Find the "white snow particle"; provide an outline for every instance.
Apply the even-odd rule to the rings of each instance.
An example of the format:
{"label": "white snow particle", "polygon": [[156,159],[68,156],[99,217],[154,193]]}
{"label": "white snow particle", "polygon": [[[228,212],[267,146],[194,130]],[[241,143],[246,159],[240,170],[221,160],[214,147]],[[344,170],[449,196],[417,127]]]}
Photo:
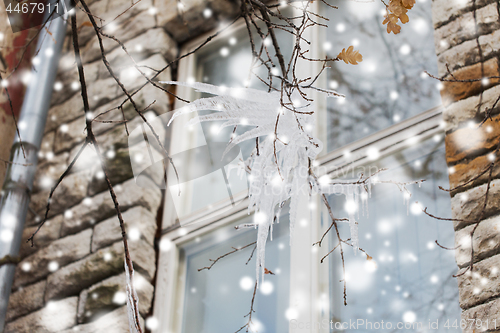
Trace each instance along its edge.
{"label": "white snow particle", "polygon": [[57,91],[61,91],[63,87],[63,86],[62,82],[58,81],[56,82],[55,82],[54,86],[54,90]]}
{"label": "white snow particle", "polygon": [[297,318],[298,316],[298,312],[297,310],[293,308],[288,308],[285,313],[285,317],[289,320],[292,320]]}
{"label": "white snow particle", "polygon": [[254,280],[250,277],[246,276],[240,279],[240,288],[246,291],[247,291],[253,288],[254,286]]}
{"label": "white snow particle", "polygon": [[127,298],[126,294],[124,292],[120,291],[119,291],[115,293],[113,297],[113,303],[118,304],[116,305],[121,305],[125,303]]}
{"label": "white snow particle", "polygon": [[204,17],[208,19],[209,18],[212,16],[212,10],[208,8],[206,8],[205,10],[204,8],[203,15]]}
{"label": "white snow particle", "polygon": [[223,47],[222,49],[221,47],[220,53],[222,57],[226,57],[228,56],[230,52],[228,48],[227,47]]}
{"label": "white snow particle", "polygon": [[157,318],[153,317],[150,317],[146,319],[146,327],[150,330],[154,330],[158,328],[159,324],[159,322]]}
{"label": "white snow particle", "polygon": [[66,210],[64,213],[64,218],[69,219],[71,219],[73,216],[73,212],[70,210]]}
{"label": "white snow particle", "polygon": [[161,240],[159,245],[160,249],[162,252],[166,252],[170,250],[172,247],[172,242],[168,239],[165,238]]}
{"label": "white snow particle", "polygon": [[417,318],[416,314],[415,313],[411,311],[408,311],[403,314],[403,322],[415,322]]}
{"label": "white snow particle", "polygon": [[274,285],[269,281],[265,281],[260,285],[259,289],[262,294],[266,295],[270,295],[274,290]]}
{"label": "white snow particle", "polygon": [[59,264],[55,261],[51,261],[50,263],[49,261],[48,268],[50,272],[54,272],[58,270],[59,268]]}
{"label": "white snow particle", "polygon": [[128,238],[132,241],[136,241],[140,239],[141,235],[141,233],[138,228],[131,228],[128,232]]}
{"label": "white snow particle", "polygon": [[32,266],[30,263],[26,262],[22,264],[21,269],[26,272],[30,271]]}

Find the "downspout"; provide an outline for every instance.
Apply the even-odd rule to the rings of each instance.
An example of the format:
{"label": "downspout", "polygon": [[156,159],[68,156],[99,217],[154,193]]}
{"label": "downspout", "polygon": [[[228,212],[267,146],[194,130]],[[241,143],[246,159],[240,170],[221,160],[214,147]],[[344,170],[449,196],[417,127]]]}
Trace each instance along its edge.
{"label": "downspout", "polygon": [[[12,163],[8,167],[1,194],[0,209],[0,259],[8,257],[15,258],[19,252],[26,217],[38,159],[38,155],[44,131],[47,115],[50,105],[54,82],[58,67],[59,58],[66,33],[66,20],[61,16],[53,19],[46,24],[47,29],[42,29],[38,39],[37,45],[39,64],[32,71],[31,79],[26,92],[18,123],[20,135],[16,137],[12,146],[10,159]],[[4,330],[8,302],[13,281],[16,265],[12,263],[0,266],[0,333]],[[47,10],[44,22],[48,19]],[[26,155],[25,159],[22,147]]]}

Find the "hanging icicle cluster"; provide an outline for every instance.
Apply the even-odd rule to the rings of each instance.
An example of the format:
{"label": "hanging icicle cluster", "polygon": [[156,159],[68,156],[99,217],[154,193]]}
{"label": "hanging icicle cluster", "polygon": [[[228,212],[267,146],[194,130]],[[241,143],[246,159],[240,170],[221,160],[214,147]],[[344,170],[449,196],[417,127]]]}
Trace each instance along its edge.
{"label": "hanging icicle cluster", "polygon": [[[367,213],[367,201],[371,194],[371,187],[375,182],[373,178],[343,183],[332,183],[328,177],[327,181],[317,180],[311,169],[311,163],[322,149],[322,142],[312,135],[314,124],[314,112],[310,104],[300,105],[301,97],[298,92],[290,94],[286,103],[279,92],[268,92],[247,88],[233,88],[219,87],[202,83],[185,83],[169,81],[163,83],[191,87],[200,92],[215,95],[214,97],[200,98],[175,111],[169,123],[173,122],[178,116],[194,112],[211,110],[217,112],[193,118],[185,125],[189,126],[200,122],[217,121],[224,121],[221,127],[244,125],[254,127],[230,139],[226,152],[234,146],[245,141],[259,139],[258,147],[247,160],[239,165],[249,173],[249,199],[248,214],[255,212],[253,223],[240,226],[258,228],[256,256],[257,260],[256,270],[257,280],[265,274],[265,249],[267,240],[272,232],[273,224],[278,223],[282,207],[290,199],[289,221],[291,238],[297,218],[299,202],[304,195],[323,194],[327,195],[338,194],[345,196],[350,232],[351,244],[356,254],[359,247],[358,229],[355,216],[360,210]],[[411,183],[395,183],[404,194],[406,204],[411,194],[405,186]],[[328,96],[344,97],[333,91],[324,91]]]}
{"label": "hanging icicle cluster", "polygon": [[[292,234],[296,219],[299,193],[310,194],[310,176],[309,170],[310,164],[322,149],[322,142],[313,136],[314,120],[313,111],[310,105],[300,106],[300,96],[292,96],[294,107],[285,108],[279,92],[268,92],[247,88],[220,88],[212,85],[200,83],[163,82],[162,83],[181,85],[194,88],[201,92],[216,95],[215,97],[201,98],[176,111],[170,121],[171,122],[180,115],[197,111],[212,110],[219,112],[193,118],[188,125],[200,122],[225,120],[221,127],[241,125],[255,126],[255,127],[232,139],[226,151],[230,150],[232,146],[247,140],[262,138],[253,154],[245,163],[246,170],[250,170],[249,181],[249,214],[255,211],[254,224],[245,225],[258,228],[257,250],[257,277],[264,274],[265,262],[265,246],[273,224],[279,222],[280,212],[286,201],[290,199],[290,230]],[[340,96],[334,92],[328,95]]]}

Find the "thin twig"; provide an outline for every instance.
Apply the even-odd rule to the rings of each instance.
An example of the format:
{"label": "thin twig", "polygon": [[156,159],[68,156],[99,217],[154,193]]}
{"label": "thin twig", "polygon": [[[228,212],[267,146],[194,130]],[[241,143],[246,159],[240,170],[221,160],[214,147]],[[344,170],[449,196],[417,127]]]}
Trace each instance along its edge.
{"label": "thin twig", "polygon": [[[251,243],[239,248],[231,247],[234,249],[233,250],[222,255],[215,259],[208,259],[213,263],[209,266],[208,266],[198,269],[198,271],[206,270],[210,270],[218,261],[230,255],[249,247],[256,244],[258,242],[253,242]],[[252,256],[254,251],[252,251],[251,255],[247,262],[247,264],[250,260]]]}

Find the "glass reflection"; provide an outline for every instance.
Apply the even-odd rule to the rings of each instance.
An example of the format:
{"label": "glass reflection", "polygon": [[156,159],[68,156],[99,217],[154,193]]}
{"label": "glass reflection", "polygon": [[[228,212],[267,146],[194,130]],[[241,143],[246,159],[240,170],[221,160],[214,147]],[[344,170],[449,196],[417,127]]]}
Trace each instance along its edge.
{"label": "glass reflection", "polygon": [[[395,325],[399,322],[412,321],[426,325],[439,319],[440,332],[447,319],[451,323],[460,317],[457,280],[451,276],[457,272],[453,251],[444,250],[436,245],[435,240],[447,247],[454,247],[454,232],[452,222],[434,220],[422,212],[422,207],[428,207],[428,211],[438,216],[450,216],[451,212],[449,194],[438,189],[438,186],[448,187],[448,181],[443,142],[437,142],[433,139],[412,146],[365,167],[364,172],[385,168],[390,169],[380,174],[379,179],[403,182],[414,180],[425,179],[421,186],[414,185],[409,188],[412,193],[409,206],[404,204],[404,197],[395,184],[374,184],[372,195],[368,202],[368,217],[360,213],[359,220],[360,245],[374,260],[367,260],[365,255],[361,254],[354,256],[352,249],[345,249],[348,306],[343,306],[343,284],[338,282],[342,277],[341,263],[337,252],[329,260],[334,273],[331,277],[331,318],[342,322],[361,319],[374,323],[383,320]],[[346,215],[343,197],[331,196],[329,200],[334,210],[339,216]],[[341,224],[341,231],[344,236],[348,235],[348,225]],[[378,331],[364,326],[358,332]],[[424,332],[416,327],[404,332]],[[460,332],[460,329],[451,328],[446,332]],[[404,331],[393,328],[384,331],[391,332]],[[332,332],[350,332],[354,330],[333,330]],[[331,242],[336,242],[332,235]]]}
{"label": "glass reflection", "polygon": [[402,26],[401,34],[387,34],[386,29],[382,24],[385,7],[379,2],[334,1],[332,5],[337,5],[340,9],[334,9],[322,4],[322,14],[330,19],[323,48],[330,57],[336,57],[341,50],[351,45],[363,55],[363,62],[355,66],[339,62],[334,63],[328,73],[327,87],[346,95],[346,99],[328,99],[328,150],[331,151],[436,106],[441,103],[437,82],[426,75],[423,71],[437,73],[437,62],[435,53],[431,12],[431,1],[419,1],[409,12],[410,22]]}
{"label": "glass reflection", "polygon": [[[240,29],[236,34],[219,39],[205,49],[201,49],[197,54],[196,80],[202,82],[219,86],[234,87],[249,87],[258,89],[267,90],[267,87],[260,80],[250,73],[252,65],[252,55],[247,29]],[[236,166],[249,157],[256,146],[255,139],[238,144],[241,154],[232,163],[224,168],[223,172],[217,171],[192,180],[189,185],[192,194],[191,199],[184,212],[177,212],[181,217],[217,204],[231,197],[231,204],[235,205],[232,198],[247,189],[247,181],[245,177],[237,172]],[[214,166],[221,158],[219,150],[214,151],[213,147],[223,146],[230,142],[232,135],[238,135],[249,130],[249,126],[239,125],[235,128],[232,126],[221,128],[223,121],[202,122],[196,137],[198,147],[205,144],[209,152],[210,159],[205,160],[203,166],[199,165],[199,169],[210,169],[209,165]],[[290,35],[282,31],[278,31],[277,35],[280,39],[284,55],[290,54],[293,40]],[[267,71],[263,66],[254,68],[254,72],[262,78],[267,79]],[[199,112],[199,115],[211,114],[217,110]],[[207,94],[202,94],[191,99],[212,96]],[[190,171],[185,168],[179,171],[185,173]],[[186,164],[192,163],[196,159],[192,158]],[[276,78],[272,82],[277,83]]]}
{"label": "glass reflection", "polygon": [[[186,276],[185,299],[182,332],[189,333],[199,333],[234,332],[246,323],[247,319],[243,317],[249,311],[255,282],[255,258],[246,264],[253,251],[252,246],[223,258],[209,270],[197,271],[211,263],[209,259],[214,259],[228,252],[234,247],[240,247],[255,242],[257,232],[253,229],[236,231],[232,226],[228,226],[202,237],[184,246],[182,252],[186,265]],[[254,328],[261,332],[288,332],[288,324],[285,315],[289,300],[289,274],[290,259],[288,225],[288,221],[285,214],[273,229],[273,240],[268,242],[266,250],[266,267],[276,275],[266,275],[264,280],[257,292],[255,307],[256,312],[253,316]]]}

